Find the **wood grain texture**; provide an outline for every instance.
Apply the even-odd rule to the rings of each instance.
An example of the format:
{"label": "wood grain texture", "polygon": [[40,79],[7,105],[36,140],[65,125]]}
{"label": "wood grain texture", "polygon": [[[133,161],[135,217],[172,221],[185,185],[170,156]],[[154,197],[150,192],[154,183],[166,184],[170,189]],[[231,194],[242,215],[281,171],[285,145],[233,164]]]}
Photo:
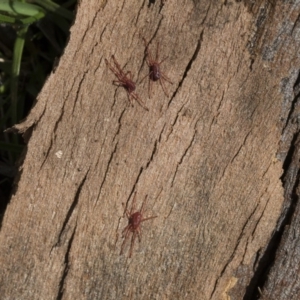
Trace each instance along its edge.
{"label": "wood grain texture", "polygon": [[[179,5],[177,1],[83,1],[79,5],[69,43],[55,71],[49,78],[26,122],[16,127],[20,132],[33,127],[17,187],[5,214],[0,235],[0,266],[3,271],[0,277],[1,293],[5,299],[200,299],[234,299],[237,289],[242,297],[259,263],[260,255],[268,245],[280,216],[284,198],[281,180],[283,162],[276,158],[284,122],[287,118],[282,109],[285,97],[280,85],[283,78],[288,78],[295,70],[296,52],[279,30],[286,19],[275,20],[272,16],[281,11],[283,3],[276,5],[262,1],[251,8],[243,3],[231,1],[184,1]],[[144,56],[143,36],[150,41],[150,49],[154,50],[159,41],[161,57],[169,56],[161,67],[174,84],[167,86],[170,96],[166,97],[159,83],[153,84],[153,96],[149,100],[147,79],[137,86],[137,92],[149,108],[149,113],[136,103],[131,107],[124,89],[113,86],[114,76],[106,66],[104,60],[113,54],[126,71],[131,69],[135,79],[141,80],[148,72]],[[120,256],[121,233],[127,222],[123,206],[129,206],[136,190],[138,208],[148,194],[147,214],[159,217],[143,224],[142,243],[136,243],[132,258],[128,259],[128,252]],[[289,51],[293,51],[295,57],[292,64]],[[291,23],[298,18],[290,14]]]}

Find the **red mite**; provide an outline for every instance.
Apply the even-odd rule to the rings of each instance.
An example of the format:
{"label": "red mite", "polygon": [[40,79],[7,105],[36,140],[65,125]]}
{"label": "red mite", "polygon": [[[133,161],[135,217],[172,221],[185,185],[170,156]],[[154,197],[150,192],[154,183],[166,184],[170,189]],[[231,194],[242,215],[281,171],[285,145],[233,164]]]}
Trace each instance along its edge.
{"label": "red mite", "polygon": [[156,216],[151,216],[143,219],[143,215],[145,210],[145,205],[147,198],[147,194],[140,210],[135,212],[136,196],[136,192],[135,192],[130,211],[129,212],[126,208],[126,214],[128,221],[128,225],[124,228],[122,232],[122,236],[124,239],[123,243],[122,243],[120,255],[123,254],[125,244],[129,237],[130,233],[132,233],[130,248],[129,254],[129,258],[131,258],[135,240],[138,235],[139,242],[141,242],[141,223],[147,220],[149,220],[158,217]]}
{"label": "red mite", "polygon": [[126,72],[125,74],[124,72],[115,58],[113,54],[111,57],[114,64],[114,67],[113,65],[109,63],[107,59],[105,59],[105,62],[108,67],[114,74],[118,79],[113,81],[113,84],[117,86],[121,86],[126,90],[128,97],[128,98],[132,105],[133,105],[133,101],[132,101],[131,97],[138,101],[141,106],[148,111],[149,110],[142,100],[140,98],[135,92],[136,86],[135,82],[133,81],[133,77],[131,71]]}
{"label": "red mite", "polygon": [[156,56],[154,60],[151,53],[148,49],[148,46],[146,41],[145,38],[143,38],[145,45],[146,62],[149,68],[149,73],[140,81],[143,81],[148,75],[149,77],[149,97],[151,97],[151,91],[152,81],[159,81],[161,85],[166,96],[168,96],[168,93],[164,84],[164,80],[172,84],[171,80],[161,71],[160,66],[168,57],[164,58],[163,60],[159,62],[159,42],[157,45]]}

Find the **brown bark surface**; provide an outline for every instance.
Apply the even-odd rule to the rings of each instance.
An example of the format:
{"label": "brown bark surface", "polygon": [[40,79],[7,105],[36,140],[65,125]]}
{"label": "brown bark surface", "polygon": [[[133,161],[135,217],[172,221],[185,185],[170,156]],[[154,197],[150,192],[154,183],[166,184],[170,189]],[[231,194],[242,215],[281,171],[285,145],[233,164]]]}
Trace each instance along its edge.
{"label": "brown bark surface", "polygon": [[[300,218],[299,195],[299,173],[300,151],[299,129],[300,97],[300,75],[296,73],[291,76],[292,80],[285,78],[282,83],[283,90],[285,94],[286,103],[290,102],[291,106],[289,109],[287,104],[285,109],[289,114],[284,127],[281,140],[281,145],[279,149],[278,154],[284,161],[283,167],[284,171],[282,178],[284,190],[284,199],[285,199],[280,218],[277,224],[275,232],[266,252],[265,256],[268,257],[268,253],[271,258],[264,265],[266,269],[264,275],[260,277],[262,289],[261,290],[262,299],[300,300],[299,262],[300,258],[299,244],[300,240],[300,229],[299,224]],[[297,39],[296,33],[300,31],[300,24],[299,19],[292,27],[291,34],[295,39],[295,49],[299,49],[299,38]],[[286,29],[291,29],[291,24],[287,24]],[[276,245],[277,251],[272,250]],[[299,76],[296,81],[295,76]],[[293,86],[290,85],[294,82]]]}
{"label": "brown bark surface", "polygon": [[[32,130],[16,189],[4,217],[0,234],[0,288],[3,299],[239,299],[253,292],[247,290],[273,236],[283,212],[284,194],[281,180],[283,163],[288,152],[280,143],[293,103],[293,86],[298,76],[299,60],[299,40],[294,33],[299,15],[299,5],[281,2],[259,1],[254,5],[231,1],[107,1],[84,1],[80,3],[68,45],[54,73],[50,76],[31,113],[23,124],[16,126],[20,131]],[[147,79],[137,86],[137,93],[148,107],[148,112],[136,102],[131,106],[125,90],[111,84],[116,79],[103,60],[114,55],[126,72],[131,69],[135,80],[141,80],[149,72],[144,57],[143,37],[150,41],[150,50],[155,53],[156,45],[160,41],[160,58],[169,57],[162,63],[162,70],[174,83],[165,85],[170,94],[167,98],[158,82],[153,83],[153,94],[149,100]],[[158,215],[156,219],[143,223],[141,243],[136,242],[132,258],[128,258],[128,246],[124,255],[120,255],[122,229],[128,224],[123,207],[130,206],[136,191],[138,209],[147,194],[148,198],[146,215]]]}

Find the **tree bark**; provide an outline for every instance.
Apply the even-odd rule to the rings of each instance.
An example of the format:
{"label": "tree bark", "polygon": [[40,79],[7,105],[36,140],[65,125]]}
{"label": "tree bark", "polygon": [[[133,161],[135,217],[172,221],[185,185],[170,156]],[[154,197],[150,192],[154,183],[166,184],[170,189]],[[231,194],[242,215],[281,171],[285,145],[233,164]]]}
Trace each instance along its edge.
{"label": "tree bark", "polygon": [[[275,247],[274,237],[286,224],[287,209],[294,204],[285,184],[282,188],[283,168],[287,166],[298,127],[291,120],[296,117],[294,87],[299,74],[299,3],[258,1],[254,4],[250,1],[148,1],[83,1],[79,5],[69,43],[55,71],[48,79],[35,106],[25,122],[15,127],[21,132],[32,132],[16,184],[16,189],[4,216],[0,236],[0,288],[3,299],[248,299],[253,299],[260,288],[262,299],[273,299],[271,281],[264,281],[270,249]],[[133,256],[129,258],[129,240],[121,256],[122,231],[128,223],[124,210],[130,208],[136,191],[138,210],[147,194],[148,198],[145,216],[158,215],[155,219],[142,223],[142,242],[134,245]],[[136,92],[148,107],[148,112],[135,101],[131,106],[125,89],[111,84],[116,78],[104,63],[113,53],[124,70],[132,72],[137,83]],[[148,98],[148,79],[138,83],[149,71],[146,63],[143,37],[150,42],[149,49],[154,55],[159,42],[159,53],[162,71],[172,80],[172,85],[166,82],[168,98],[157,81],[152,84],[152,97]],[[299,183],[295,174],[291,191]],[[299,159],[293,160],[297,173]]]}

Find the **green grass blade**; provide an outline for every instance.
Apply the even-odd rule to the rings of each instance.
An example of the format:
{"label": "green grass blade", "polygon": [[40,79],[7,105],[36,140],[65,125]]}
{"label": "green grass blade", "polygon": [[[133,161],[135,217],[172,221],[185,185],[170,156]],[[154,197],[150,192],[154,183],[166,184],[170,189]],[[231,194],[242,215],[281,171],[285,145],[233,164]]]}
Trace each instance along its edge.
{"label": "green grass blade", "polygon": [[1,0],[0,3],[0,11],[1,11],[14,15],[20,15],[27,16],[31,17],[40,13],[41,12],[45,13],[44,9],[38,6],[31,4],[17,1],[7,0]]}
{"label": "green grass blade", "polygon": [[0,23],[12,23],[14,24],[18,22],[17,19],[17,18],[1,14],[0,15]]}
{"label": "green grass blade", "polygon": [[11,91],[12,116],[12,124],[16,124],[18,120],[17,108],[18,96],[18,81],[22,56],[25,40],[25,36],[27,32],[28,28],[28,26],[24,26],[24,27],[20,29],[17,33],[17,37],[15,41],[14,48],[13,56],[12,69]]}
{"label": "green grass blade", "polygon": [[68,10],[61,6],[49,0],[31,0],[35,3],[38,4],[46,10],[53,13],[61,16],[66,19],[70,21],[73,21],[74,17],[74,14]]}

